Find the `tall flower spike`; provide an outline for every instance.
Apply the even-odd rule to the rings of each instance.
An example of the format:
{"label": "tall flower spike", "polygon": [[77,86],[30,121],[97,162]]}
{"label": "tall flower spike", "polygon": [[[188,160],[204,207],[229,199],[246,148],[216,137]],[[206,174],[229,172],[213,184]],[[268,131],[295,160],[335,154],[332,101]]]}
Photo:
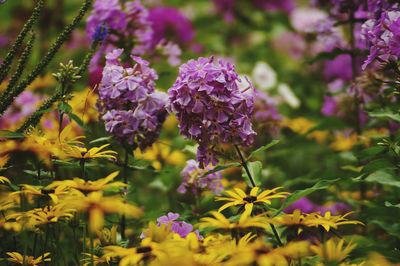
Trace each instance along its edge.
{"label": "tall flower spike", "polygon": [[181,66],[177,80],[169,91],[170,104],[169,108],[171,112],[175,113],[179,121],[179,126],[181,134],[198,142],[197,159],[203,168],[210,164],[215,164],[218,162],[213,147],[221,143],[247,146],[251,144],[256,133],[252,130],[251,117],[253,110],[253,99],[251,90],[241,91],[238,86],[238,82],[239,78],[232,64],[226,61],[222,60],[215,61],[213,57],[208,58],[200,58],[196,60],[191,60]]}

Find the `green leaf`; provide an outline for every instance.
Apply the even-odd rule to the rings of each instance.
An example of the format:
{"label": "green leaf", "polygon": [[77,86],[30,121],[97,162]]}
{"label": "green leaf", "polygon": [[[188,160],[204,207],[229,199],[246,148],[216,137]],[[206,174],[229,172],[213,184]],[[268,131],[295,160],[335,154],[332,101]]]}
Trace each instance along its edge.
{"label": "green leaf", "polygon": [[190,154],[195,155],[197,154],[197,149],[198,145],[197,144],[195,145],[186,145],[183,149],[183,150],[181,151],[186,152]]}
{"label": "green leaf", "polygon": [[390,173],[386,171],[380,170],[379,170],[367,176],[364,180],[367,182],[374,183],[378,183],[384,185],[392,186],[400,188],[400,181],[396,180],[394,176]]}
{"label": "green leaf", "polygon": [[279,214],[281,212],[286,208],[288,207],[294,202],[300,199],[301,198],[306,196],[316,191],[326,189],[333,184],[340,180],[340,178],[336,178],[338,179],[322,180],[319,181],[311,187],[302,190],[298,190],[289,195],[285,200],[281,207],[277,212],[275,215]]}
{"label": "green leaf", "polygon": [[391,207],[400,208],[400,203],[395,205],[387,201],[385,203],[386,208],[387,207]]}
{"label": "green leaf", "polygon": [[70,112],[69,114],[68,112],[68,117],[72,120],[76,122],[80,127],[86,130],[88,130],[88,129],[84,122],[75,114]]}
{"label": "green leaf", "polygon": [[252,152],[247,159],[248,160],[252,158],[254,156],[260,153],[269,149],[274,146],[280,142],[280,140],[272,140],[270,143],[259,148]]}
{"label": "green leaf", "polygon": [[380,159],[374,160],[365,165],[361,171],[361,173],[366,174],[372,173],[379,170],[388,169],[395,169],[395,167],[392,163],[392,162],[387,159],[384,158]]}
{"label": "green leaf", "polygon": [[371,117],[387,119],[393,120],[399,122],[400,122],[400,114],[396,113],[392,112],[394,111],[389,110],[385,109],[387,110],[382,110],[370,112],[368,113]]}
{"label": "green leaf", "polygon": [[374,146],[363,150],[356,153],[356,157],[360,160],[369,160],[374,157],[382,153],[386,150],[386,148],[382,146]]}
{"label": "green leaf", "polygon": [[112,136],[107,136],[109,137],[101,137],[91,141],[88,143],[93,144],[103,142],[110,142],[110,141],[112,138]]}
{"label": "green leaf", "polygon": [[64,102],[60,102],[58,105],[57,109],[61,111],[66,114],[70,114],[72,112],[72,108],[68,103]]}
{"label": "green leaf", "polygon": [[[256,161],[252,162],[248,162],[247,165],[256,185],[259,186],[261,182],[260,182],[262,174],[262,163],[259,161]],[[250,179],[247,174],[244,168],[242,170],[242,175],[244,178],[250,182]]]}
{"label": "green leaf", "polygon": [[26,137],[24,135],[24,134],[11,131],[5,130],[0,130],[0,138],[14,139],[18,139]]}

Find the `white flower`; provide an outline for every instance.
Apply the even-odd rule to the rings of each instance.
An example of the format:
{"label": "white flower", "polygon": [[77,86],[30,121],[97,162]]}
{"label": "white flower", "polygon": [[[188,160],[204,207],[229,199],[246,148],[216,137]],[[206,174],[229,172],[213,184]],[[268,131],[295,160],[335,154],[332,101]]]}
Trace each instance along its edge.
{"label": "white flower", "polygon": [[294,29],[299,32],[308,33],[316,32],[320,22],[325,21],[328,17],[328,15],[324,12],[318,9],[314,8],[298,8],[293,11],[290,16],[290,21]]}
{"label": "white flower", "polygon": [[262,90],[268,90],[275,86],[277,82],[277,75],[276,73],[267,63],[263,62],[258,62],[255,66],[252,72],[252,74],[253,80],[257,87],[258,88]]}
{"label": "white flower", "polygon": [[300,101],[297,97],[293,92],[291,88],[286,84],[282,83],[283,84],[279,84],[278,88],[278,92],[283,99],[284,103],[285,102],[291,107],[295,109],[297,109],[300,105]]}

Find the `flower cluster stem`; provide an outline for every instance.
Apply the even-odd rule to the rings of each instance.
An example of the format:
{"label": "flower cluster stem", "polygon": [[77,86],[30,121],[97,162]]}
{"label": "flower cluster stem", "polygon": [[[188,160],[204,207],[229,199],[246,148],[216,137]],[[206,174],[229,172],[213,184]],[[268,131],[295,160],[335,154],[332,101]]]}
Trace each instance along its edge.
{"label": "flower cluster stem", "polygon": [[241,163],[247,174],[252,185],[253,188],[254,186],[255,188],[256,184],[253,178],[249,169],[246,161],[238,145],[234,145],[235,148],[240,158],[241,162]]}
{"label": "flower cluster stem", "polygon": [[[125,155],[123,169],[123,182],[126,184],[128,184],[128,169],[129,155],[129,151],[127,148],[125,151]],[[120,225],[121,229],[121,238],[124,239],[125,239],[126,235],[125,236],[126,224],[126,218],[124,214],[121,217]],[[124,189],[126,189],[125,187]]]}

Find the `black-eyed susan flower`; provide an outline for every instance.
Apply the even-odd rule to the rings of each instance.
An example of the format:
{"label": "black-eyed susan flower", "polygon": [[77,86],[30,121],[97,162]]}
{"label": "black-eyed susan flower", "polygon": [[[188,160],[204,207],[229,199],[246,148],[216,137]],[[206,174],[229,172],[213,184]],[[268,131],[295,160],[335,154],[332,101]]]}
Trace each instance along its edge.
{"label": "black-eyed susan flower", "polygon": [[348,220],[346,217],[354,212],[350,212],[343,215],[333,215],[328,210],[322,217],[322,215],[318,213],[313,213],[305,215],[304,224],[305,225],[309,227],[317,227],[321,226],[322,227],[328,232],[329,232],[331,228],[337,230],[339,226],[344,225],[350,224],[359,225],[364,225],[362,222],[354,220]]}
{"label": "black-eyed susan flower", "polygon": [[58,204],[60,205],[51,206],[47,206],[43,208],[37,208],[29,211],[24,214],[24,215],[28,217],[32,225],[37,226],[46,224],[55,223],[59,222],[60,219],[68,219],[73,217],[74,210],[67,207],[67,206]]}
{"label": "black-eyed susan flower", "polygon": [[82,254],[86,257],[82,259],[83,265],[84,266],[89,266],[106,265],[110,265],[111,259],[110,257],[106,255],[100,256],[100,257],[93,254],[88,253],[84,253]]}
{"label": "black-eyed susan flower", "polygon": [[[314,254],[319,256],[323,261],[329,265],[337,265],[345,260],[351,252],[355,249],[357,245],[351,242],[349,242],[346,246],[344,238],[339,240],[332,238],[323,243],[319,243],[310,246],[310,249]],[[326,264],[321,264],[324,265]]]}
{"label": "black-eyed susan flower", "polygon": [[269,225],[269,224],[273,222],[270,218],[258,216],[250,216],[251,212],[251,208],[249,208],[243,212],[240,217],[237,221],[232,221],[227,218],[222,214],[218,212],[212,211],[211,214],[214,217],[204,217],[200,219],[200,223],[198,225],[199,228],[209,228],[227,230],[251,228],[259,228],[266,229]]}
{"label": "black-eyed susan flower", "polygon": [[74,196],[67,198],[63,200],[63,204],[65,204],[72,208],[73,208],[80,212],[84,212],[88,214],[89,230],[94,233],[102,229],[104,224],[104,216],[107,214],[120,214],[128,217],[139,218],[143,213],[141,209],[133,205],[125,203],[121,197],[117,196],[103,196],[103,193],[100,191],[92,192],[86,195],[78,191]]}
{"label": "black-eyed susan flower", "polygon": [[11,183],[9,179],[7,177],[1,176],[0,177],[0,184],[10,184]]}
{"label": "black-eyed susan flower", "polygon": [[59,202],[60,197],[62,197],[68,195],[68,188],[66,187],[56,187],[54,188],[38,186],[34,186],[26,184],[21,184],[20,186],[20,190],[11,193],[10,196],[16,200],[18,200],[21,194],[22,195],[28,199],[30,199],[33,197],[39,197],[50,198],[55,204]]}
{"label": "black-eyed susan flower", "polygon": [[120,171],[116,171],[103,178],[93,181],[86,181],[80,178],[74,178],[71,180],[54,181],[46,188],[49,190],[53,189],[62,191],[69,188],[76,189],[80,191],[85,193],[97,191],[105,190],[113,188],[122,188],[128,186],[122,182],[116,181],[112,182],[118,175]]}
{"label": "black-eyed susan flower", "polygon": [[242,189],[236,188],[233,190],[229,190],[224,193],[230,197],[216,197],[216,201],[229,201],[218,209],[218,213],[232,206],[242,206],[251,213],[254,205],[255,204],[263,205],[264,204],[270,205],[272,199],[285,198],[290,193],[284,192],[276,192],[282,187],[278,187],[271,190],[264,190],[259,193],[260,187],[253,187],[248,195]]}
{"label": "black-eyed susan flower", "polygon": [[43,262],[47,262],[51,261],[50,254],[51,253],[46,253],[36,258],[32,257],[34,256],[29,256],[23,255],[17,252],[9,252],[5,253],[9,256],[7,259],[9,262],[20,265],[32,266],[36,266],[42,264]]}
{"label": "black-eyed susan flower", "polygon": [[86,147],[75,146],[75,145],[70,146],[70,148],[66,153],[67,157],[71,158],[80,159],[91,159],[95,158],[116,159],[115,154],[116,156],[117,152],[110,150],[103,150],[111,144],[105,144],[99,147],[94,147],[88,150]]}

